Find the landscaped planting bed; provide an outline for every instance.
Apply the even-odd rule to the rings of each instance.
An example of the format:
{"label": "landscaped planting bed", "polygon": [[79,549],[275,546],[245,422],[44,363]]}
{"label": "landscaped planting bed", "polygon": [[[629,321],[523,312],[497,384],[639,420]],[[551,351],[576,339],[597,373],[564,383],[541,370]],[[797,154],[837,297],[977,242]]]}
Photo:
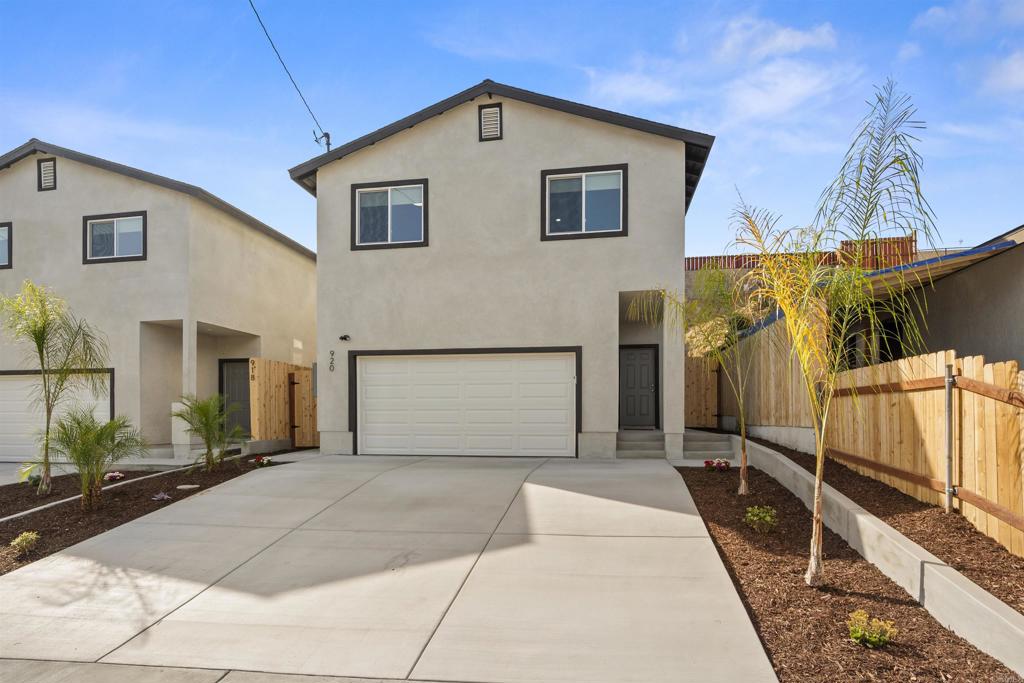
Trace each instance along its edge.
{"label": "landscaped planting bed", "polygon": [[[946,514],[941,508],[921,502],[881,482],[860,474],[830,458],[825,465],[825,481],[855,502],[945,562],[1017,611],[1024,614],[1024,558],[1013,555],[995,541],[979,532],[959,513]],[[758,438],[756,442],[784,454],[807,471],[814,472],[815,457]]]}
{"label": "landscaped planting bed", "polygon": [[[802,502],[771,477],[753,468],[749,469],[751,496],[737,496],[738,470],[724,472],[679,468],[767,651],[781,683],[803,683],[867,681],[924,681],[1005,683],[1022,680],[1003,665],[939,625],[926,610],[830,530],[824,530],[825,586],[810,588],[804,582],[811,532],[811,515]],[[850,640],[846,622],[854,610],[866,610],[871,616],[892,621],[899,631],[895,641],[883,649],[869,649]],[[777,511],[777,526],[769,533],[758,533],[743,522],[748,506],[771,506]]]}
{"label": "landscaped planting bed", "polygon": [[[217,471],[207,473],[202,468],[173,472],[103,491],[103,507],[93,511],[83,511],[77,499],[26,515],[0,524],[0,575],[6,573],[165,506],[255,469],[249,458],[238,461],[225,461]],[[26,530],[39,533],[39,542],[29,554],[19,556],[9,545],[10,541]],[[0,487],[0,499],[10,495],[19,499],[22,492],[13,493],[10,486]],[[36,499],[39,506],[59,498],[53,495]],[[180,491],[176,487],[184,484],[197,484],[200,488]],[[162,492],[171,496],[171,500],[155,501],[153,497]],[[69,495],[77,494],[77,475],[74,475],[74,489]],[[34,488],[21,484],[26,489],[34,495]],[[153,472],[140,472],[132,474],[145,475]]]}
{"label": "landscaped planting bed", "polygon": [[[52,484],[51,493],[44,496],[37,495],[37,486],[24,482],[0,486],[0,519],[19,512],[66,499],[81,494],[80,479],[79,474],[55,474],[51,480]],[[115,470],[123,473],[126,477],[120,481],[125,481],[143,476],[155,474],[153,471],[143,471]]]}

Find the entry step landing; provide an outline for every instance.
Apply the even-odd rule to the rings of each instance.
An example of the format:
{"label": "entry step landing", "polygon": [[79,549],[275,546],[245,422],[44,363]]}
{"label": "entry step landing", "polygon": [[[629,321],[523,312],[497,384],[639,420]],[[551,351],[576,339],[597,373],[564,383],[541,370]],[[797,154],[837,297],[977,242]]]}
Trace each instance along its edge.
{"label": "entry step landing", "polygon": [[639,458],[650,459],[664,459],[666,455],[665,450],[664,433],[660,430],[623,430],[618,432],[616,457],[624,459],[635,459]]}
{"label": "entry step landing", "polygon": [[701,461],[720,458],[731,460],[733,456],[732,440],[729,434],[691,430],[687,429],[684,434],[684,459]]}

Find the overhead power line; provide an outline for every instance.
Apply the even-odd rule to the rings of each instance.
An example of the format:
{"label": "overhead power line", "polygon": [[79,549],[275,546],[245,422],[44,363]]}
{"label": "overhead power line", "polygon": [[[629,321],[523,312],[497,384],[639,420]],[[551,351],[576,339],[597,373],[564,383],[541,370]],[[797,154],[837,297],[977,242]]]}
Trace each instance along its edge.
{"label": "overhead power line", "polygon": [[252,0],[248,0],[249,4],[259,23],[267,39],[277,58],[291,82],[294,88],[315,124],[320,133],[319,137],[314,130],[314,136],[318,145],[322,141],[326,146],[328,151],[330,151],[331,142],[329,133],[325,132],[300,89],[282,57]]}

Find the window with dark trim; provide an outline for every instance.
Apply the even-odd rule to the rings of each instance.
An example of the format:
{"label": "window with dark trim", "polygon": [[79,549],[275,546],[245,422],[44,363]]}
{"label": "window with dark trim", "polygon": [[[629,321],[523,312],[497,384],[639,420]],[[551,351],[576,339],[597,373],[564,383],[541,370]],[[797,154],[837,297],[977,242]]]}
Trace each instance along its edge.
{"label": "window with dark trim", "polygon": [[355,250],[389,248],[418,247],[428,246],[428,179],[407,180],[357,184],[351,185],[351,248]]}
{"label": "window with dark trim", "polygon": [[0,270],[13,268],[13,224],[10,222],[0,222]]}
{"label": "window with dark trim", "polygon": [[89,264],[96,263],[147,260],[147,211],[142,211],[87,216],[83,216],[83,263]]}
{"label": "window with dark trim", "polygon": [[37,159],[37,191],[44,191],[55,190],[57,187],[56,162],[56,158]]}
{"label": "window with dark trim", "polygon": [[624,236],[628,234],[628,164],[609,165],[546,170],[541,172],[541,240],[551,240]]}
{"label": "window with dark trim", "polygon": [[502,105],[499,101],[498,103],[482,104],[478,106],[478,117],[479,141],[501,140],[503,136],[503,116]]}

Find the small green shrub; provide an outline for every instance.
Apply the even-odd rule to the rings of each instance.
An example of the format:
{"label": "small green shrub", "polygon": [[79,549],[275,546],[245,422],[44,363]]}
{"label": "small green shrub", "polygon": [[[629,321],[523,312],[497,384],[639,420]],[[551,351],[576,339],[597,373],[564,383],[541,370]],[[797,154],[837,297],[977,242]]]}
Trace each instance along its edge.
{"label": "small green shrub", "polygon": [[851,640],[857,643],[873,649],[885,647],[896,638],[898,631],[895,627],[893,622],[870,617],[866,611],[858,610],[850,614],[847,624]]}
{"label": "small green shrub", "polygon": [[40,538],[39,534],[34,531],[25,531],[18,535],[15,539],[10,542],[10,547],[14,549],[19,556],[28,554],[37,544]]}
{"label": "small green shrub", "polygon": [[744,518],[744,522],[749,526],[760,533],[767,533],[773,530],[777,524],[777,512],[772,506],[752,506],[747,508]]}

